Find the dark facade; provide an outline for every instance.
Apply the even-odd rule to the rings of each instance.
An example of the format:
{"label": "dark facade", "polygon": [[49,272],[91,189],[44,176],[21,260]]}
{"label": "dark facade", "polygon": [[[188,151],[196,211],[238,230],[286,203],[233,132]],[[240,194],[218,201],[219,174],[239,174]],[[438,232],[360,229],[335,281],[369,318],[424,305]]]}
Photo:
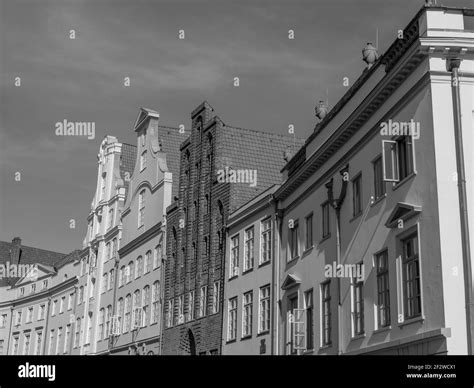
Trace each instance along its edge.
{"label": "dark facade", "polygon": [[[280,171],[285,162],[283,156],[285,151],[295,152],[302,142],[291,137],[228,126],[218,117],[213,115],[213,108],[206,101],[191,113],[192,127],[191,134],[181,147],[181,154],[178,198],[167,210],[167,259],[165,268],[163,354],[221,354],[223,289],[225,269],[225,228],[227,215],[273,184],[281,182]],[[255,184],[218,180],[219,172],[227,169],[255,172]]]}

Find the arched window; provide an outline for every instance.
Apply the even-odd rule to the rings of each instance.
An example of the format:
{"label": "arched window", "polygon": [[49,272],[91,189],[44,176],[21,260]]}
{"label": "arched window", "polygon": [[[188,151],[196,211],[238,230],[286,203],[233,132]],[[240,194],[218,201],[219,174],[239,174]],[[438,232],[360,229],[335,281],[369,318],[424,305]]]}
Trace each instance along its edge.
{"label": "arched window", "polygon": [[128,294],[125,299],[125,306],[124,325],[124,333],[128,332],[130,330],[131,318],[131,294]]}
{"label": "arched window", "polygon": [[112,306],[110,305],[107,306],[106,314],[105,327],[105,331],[104,338],[108,338],[110,334],[110,322],[112,318]]}
{"label": "arched window", "polygon": [[145,257],[145,264],[144,262],[145,273],[147,273],[151,272],[152,264],[151,252],[150,250],[146,252]]}
{"label": "arched window", "polygon": [[122,326],[124,311],[124,299],[122,298],[121,297],[118,301],[117,311],[118,315],[118,317],[117,317],[119,329],[118,330],[120,334],[122,331]]}
{"label": "arched window", "polygon": [[145,207],[145,189],[144,189],[139,192],[138,206],[138,227],[140,227],[144,225]]}
{"label": "arched window", "polygon": [[135,264],[135,279],[140,277],[142,275],[143,269],[143,260],[142,256],[139,256],[136,261]]}
{"label": "arched window", "polygon": [[158,268],[161,262],[162,257],[162,248],[160,243],[158,246],[156,246],[154,255],[153,268],[154,269]]}
{"label": "arched window", "polygon": [[160,289],[160,285],[159,281],[155,281],[153,284],[152,289],[152,303],[151,320],[151,324],[156,323],[158,322],[159,314],[159,307]]}
{"label": "arched window", "polygon": [[141,327],[140,316],[141,318],[141,291],[139,290],[135,290],[133,297],[133,308],[132,306],[133,315],[132,319],[133,321],[133,325],[135,329]]}
{"label": "arched window", "polygon": [[130,261],[127,268],[127,283],[131,282],[131,281],[134,277],[134,266],[132,261]]}
{"label": "arched window", "polygon": [[123,266],[120,268],[119,277],[119,287],[123,286],[125,283],[125,275],[126,269],[125,271],[125,266]]}

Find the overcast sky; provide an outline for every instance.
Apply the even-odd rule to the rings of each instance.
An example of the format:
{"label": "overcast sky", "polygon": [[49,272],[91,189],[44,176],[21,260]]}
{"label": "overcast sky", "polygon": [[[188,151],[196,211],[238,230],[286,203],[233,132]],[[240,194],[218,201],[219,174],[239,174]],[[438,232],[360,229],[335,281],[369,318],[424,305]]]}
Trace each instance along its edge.
{"label": "overcast sky", "polygon": [[[98,147],[105,134],[116,136],[121,141],[136,144],[132,126],[141,105],[160,112],[160,124],[189,127],[191,111],[205,99],[209,102],[224,122],[232,125],[282,133],[293,123],[298,137],[308,137],[315,123],[314,105],[328,93],[330,106],[334,105],[346,90],[341,80],[347,76],[351,83],[364,71],[360,53],[367,41],[374,41],[378,29],[380,54],[395,40],[397,30],[404,28],[425,0],[392,0],[230,1],[136,1],[89,0],[85,1],[47,1],[0,0],[0,61],[1,83],[0,106],[0,240],[9,241],[16,236],[21,236],[23,244],[65,253],[81,247],[86,230],[86,221],[96,184]],[[95,140],[84,137],[60,137],[55,135],[55,123],[63,120],[96,122]],[[472,0],[445,0],[443,5],[472,6]],[[240,77],[240,87],[233,87],[233,77]],[[288,40],[288,29],[294,30],[295,39]],[[15,77],[21,77],[21,87],[14,87]],[[183,41],[177,37],[181,28],[186,33]],[[76,220],[76,229],[69,229],[70,219]],[[130,77],[130,87],[124,87],[124,77]],[[15,172],[21,172],[21,181],[15,181]],[[70,39],[70,30],[75,30],[75,40]]]}

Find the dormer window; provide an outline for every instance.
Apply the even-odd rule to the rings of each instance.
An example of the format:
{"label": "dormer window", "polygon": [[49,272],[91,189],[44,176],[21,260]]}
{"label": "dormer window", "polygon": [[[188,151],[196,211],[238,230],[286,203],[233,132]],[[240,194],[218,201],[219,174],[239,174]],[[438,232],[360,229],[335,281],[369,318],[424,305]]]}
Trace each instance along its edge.
{"label": "dormer window", "polygon": [[143,171],[145,169],[146,165],[146,155],[147,151],[145,150],[144,150],[141,155],[140,158],[140,171]]}

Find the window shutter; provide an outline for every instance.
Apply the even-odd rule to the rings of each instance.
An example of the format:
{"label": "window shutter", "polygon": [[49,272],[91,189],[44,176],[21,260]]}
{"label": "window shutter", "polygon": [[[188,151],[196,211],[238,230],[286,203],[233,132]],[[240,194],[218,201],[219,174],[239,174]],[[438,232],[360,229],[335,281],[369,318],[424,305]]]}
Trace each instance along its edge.
{"label": "window shutter", "polygon": [[399,182],[398,159],[398,142],[391,140],[382,140],[382,152],[383,174],[383,180],[387,182]]}

